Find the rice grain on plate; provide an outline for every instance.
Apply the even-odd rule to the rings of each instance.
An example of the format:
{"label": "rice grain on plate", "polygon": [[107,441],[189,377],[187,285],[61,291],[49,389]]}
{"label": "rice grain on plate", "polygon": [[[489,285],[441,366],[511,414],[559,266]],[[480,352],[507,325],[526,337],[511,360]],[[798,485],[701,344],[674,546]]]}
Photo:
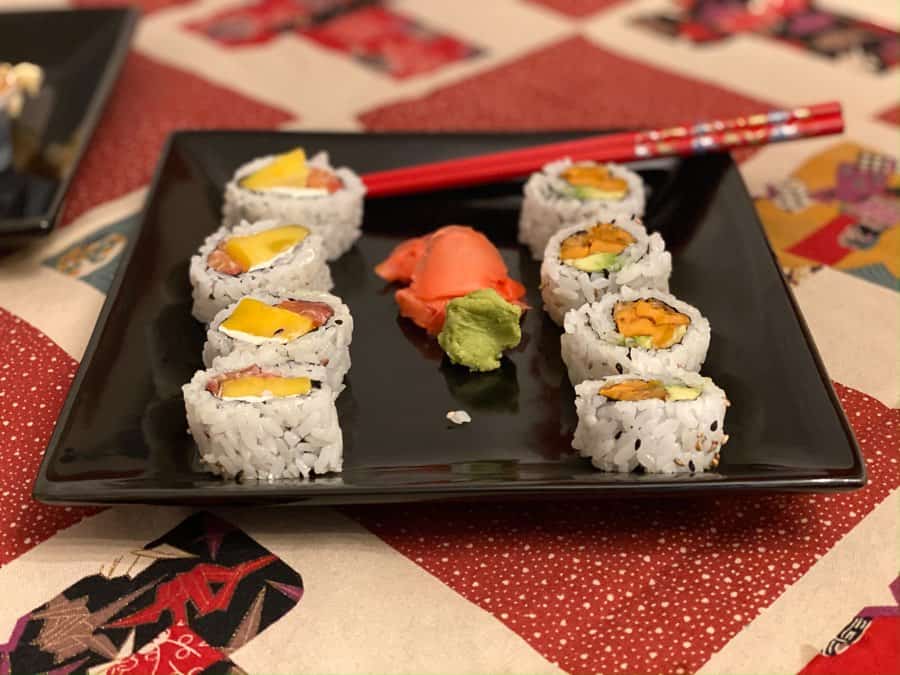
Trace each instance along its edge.
{"label": "rice grain on plate", "polygon": [[256,292],[291,293],[307,290],[330,291],[333,283],[319,236],[300,226],[285,226],[273,220],[243,223],[232,229],[221,228],[207,238],[197,254],[191,257],[189,275],[193,290],[193,314],[199,321],[208,322],[220,311],[244,296]]}
{"label": "rice grain on plate", "polygon": [[569,224],[588,220],[603,221],[628,219],[632,216],[643,217],[645,207],[645,194],[642,180],[639,175],[623,166],[615,164],[597,164],[593,162],[573,162],[567,158],[548,164],[529,178],[524,187],[524,196],[519,224],[519,241],[529,247],[535,259],[542,258],[548,241],[553,234]]}
{"label": "rice grain on plate", "polygon": [[654,289],[668,292],[668,282],[672,267],[671,254],[665,250],[665,243],[658,233],[648,234],[639,218],[628,218],[606,222],[586,221],[563,228],[549,239],[541,267],[541,291],[545,310],[556,323],[562,325],[565,313],[586,303],[599,301],[606,293],[614,293],[624,286],[639,289]]}
{"label": "rice grain on plate", "polygon": [[721,447],[729,440],[724,431],[724,416],[729,403],[724,392],[709,379],[695,373],[671,371],[666,373],[638,377],[632,374],[617,375],[595,380],[586,380],[575,387],[578,422],[572,445],[597,468],[606,471],[628,472],[640,466],[648,473],[693,473],[715,468],[719,462]]}
{"label": "rice grain on plate", "polygon": [[214,473],[233,478],[269,480],[302,477],[340,471],[342,467],[342,435],[332,392],[325,382],[323,369],[296,364],[264,367],[254,366],[238,368],[228,364],[220,364],[210,369],[197,372],[183,390],[189,428],[204,464]]}
{"label": "rice grain on plate", "polygon": [[243,220],[250,221],[273,219],[281,222],[303,225],[322,238],[327,259],[334,260],[350,249],[361,234],[365,187],[358,175],[346,167],[333,168],[330,164],[328,154],[321,151],[308,161],[309,169],[331,174],[339,183],[333,187],[313,187],[278,186],[253,189],[246,186],[246,179],[285,156],[274,155],[258,158],[239,167],[225,189],[223,224],[230,228]]}
{"label": "rice grain on plate", "polygon": [[574,386],[584,380],[625,373],[638,373],[662,369],[681,369],[697,373],[704,362],[710,342],[710,325],[706,318],[694,307],[665,292],[648,289],[638,290],[624,287],[616,293],[604,295],[600,301],[583,305],[568,312],[564,320],[565,333],[561,336],[561,355],[568,369],[570,380]]}
{"label": "rice grain on plate", "polygon": [[326,369],[326,381],[336,396],[344,389],[343,380],[351,364],[349,348],[352,340],[353,320],[348,307],[336,296],[323,292],[303,291],[298,293],[279,295],[257,293],[247,296],[216,314],[209,326],[203,352],[203,362],[209,368],[223,358],[243,359],[246,364],[275,365],[289,362],[322,366]]}

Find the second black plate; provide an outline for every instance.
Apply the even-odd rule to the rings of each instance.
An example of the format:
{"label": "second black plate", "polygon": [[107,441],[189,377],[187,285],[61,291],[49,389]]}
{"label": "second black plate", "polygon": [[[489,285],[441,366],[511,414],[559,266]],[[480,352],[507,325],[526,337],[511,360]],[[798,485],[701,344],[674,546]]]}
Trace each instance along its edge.
{"label": "second black plate", "polygon": [[[130,8],[0,12],[0,62],[31,61],[44,69],[45,81],[37,97],[28,99],[19,118],[13,121],[8,129],[15,159],[13,166],[0,166],[0,245],[5,245],[50,231],[54,225],[71,179],[125,58],[138,13]],[[7,134],[4,120],[0,118],[0,145]]]}
{"label": "second black plate", "polygon": [[[559,357],[559,330],[539,309],[538,266],[515,241],[521,183],[368,201],[363,238],[333,268],[337,292],[349,305],[356,320],[349,385],[338,401],[345,442],[345,472],[315,480],[240,484],[219,479],[203,471],[187,431],[180,388],[200,365],[204,331],[191,317],[187,259],[219,223],[222,187],[237,166],[253,157],[302,145],[310,151],[330,149],[333,160],[362,172],[561,139],[572,135],[414,135],[364,135],[257,132],[188,132],[172,138],[148,200],[141,232],[126,257],[76,378],[37,479],[34,495],[45,502],[269,502],[339,503],[475,497],[649,495],[722,491],[851,489],[864,484],[864,467],[849,427],[771,253],[737,169],[727,154],[637,165],[651,191],[648,226],[661,231],[674,258],[672,291],[704,312],[712,324],[712,343],[704,371],[726,390],[732,403],[725,421],[731,437],[716,473],[677,476],[601,473],[569,449],[575,422],[572,390]],[[482,229],[500,248],[513,276],[525,282],[531,307],[523,323],[524,341],[496,373],[475,375],[445,363],[435,342],[397,314],[391,291],[371,271],[399,241],[449,223],[467,223]],[[456,428],[446,422],[445,412],[462,408],[472,413],[473,423]]]}

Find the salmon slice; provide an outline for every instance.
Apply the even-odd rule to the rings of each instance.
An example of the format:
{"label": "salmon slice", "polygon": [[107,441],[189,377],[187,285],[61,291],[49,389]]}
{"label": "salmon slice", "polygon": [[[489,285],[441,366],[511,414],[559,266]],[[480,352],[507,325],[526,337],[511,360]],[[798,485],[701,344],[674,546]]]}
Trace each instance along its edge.
{"label": "salmon slice", "polygon": [[208,381],[205,389],[214,395],[218,395],[222,386],[225,382],[243,377],[253,376],[266,377],[280,377],[275,373],[268,372],[256,365],[252,365],[242,369],[228,372],[213,376]]}
{"label": "salmon slice", "polygon": [[237,276],[247,271],[236,261],[220,246],[212,251],[207,258],[207,265],[212,269],[222,274]]}
{"label": "salmon slice", "polygon": [[292,300],[285,300],[277,304],[278,308],[285,309],[294,313],[305,316],[312,320],[316,328],[323,325],[333,316],[334,312],[332,307],[326,303],[291,299]]}
{"label": "salmon slice", "polygon": [[315,167],[310,167],[306,183],[306,187],[311,188],[317,188],[326,189],[329,193],[333,193],[341,189],[343,186],[341,179],[334,174],[327,170]]}

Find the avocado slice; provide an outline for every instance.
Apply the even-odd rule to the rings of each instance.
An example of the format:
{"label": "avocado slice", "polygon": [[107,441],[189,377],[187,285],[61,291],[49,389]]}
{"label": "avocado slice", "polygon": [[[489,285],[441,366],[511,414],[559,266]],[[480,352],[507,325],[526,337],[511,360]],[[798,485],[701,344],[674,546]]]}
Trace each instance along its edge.
{"label": "avocado slice", "polygon": [[565,261],[568,262],[578,269],[590,273],[594,273],[613,268],[618,261],[618,254],[614,253],[595,253],[584,257]]}
{"label": "avocado slice", "polygon": [[652,336],[648,335],[641,335],[637,336],[632,336],[624,339],[624,346],[631,347],[639,347],[645,349],[653,349]]}
{"label": "avocado slice", "polygon": [[576,197],[582,200],[595,200],[610,201],[623,199],[628,191],[609,191],[589,186],[579,186],[574,188],[574,192]]}
{"label": "avocado slice", "polygon": [[697,399],[702,392],[698,389],[693,387],[678,385],[670,385],[665,387],[668,396],[668,400],[675,401],[679,401],[683,400],[688,401]]}

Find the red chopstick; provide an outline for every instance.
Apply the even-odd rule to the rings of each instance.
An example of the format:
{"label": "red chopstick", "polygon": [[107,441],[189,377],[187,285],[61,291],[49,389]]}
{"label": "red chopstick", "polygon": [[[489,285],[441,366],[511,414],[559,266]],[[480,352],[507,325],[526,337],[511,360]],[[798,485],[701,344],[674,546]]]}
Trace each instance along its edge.
{"label": "red chopstick", "polygon": [[567,157],[575,161],[624,162],[656,157],[693,155],[716,151],[725,151],[742,147],[840,133],[844,127],[840,103],[828,102],[799,108],[772,111],[739,117],[643,131],[592,137],[516,150],[370,173],[363,176],[369,198],[502,181],[523,176],[538,170],[548,162]]}

